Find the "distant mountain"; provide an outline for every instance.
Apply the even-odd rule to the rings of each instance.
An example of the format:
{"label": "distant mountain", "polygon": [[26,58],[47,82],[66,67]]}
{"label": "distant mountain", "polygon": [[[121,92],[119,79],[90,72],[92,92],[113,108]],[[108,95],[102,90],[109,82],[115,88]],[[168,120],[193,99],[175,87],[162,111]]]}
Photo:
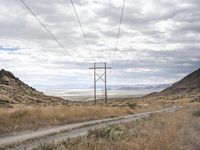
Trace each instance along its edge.
{"label": "distant mountain", "polygon": [[62,104],[67,103],[67,101],[57,97],[49,96],[46,95],[29,86],[17,78],[10,72],[3,69],[1,70],[0,71],[0,104],[3,103],[23,104],[36,104],[40,103],[53,104]]}
{"label": "distant mountain", "polygon": [[179,81],[173,84],[169,87],[160,92],[159,95],[165,96],[170,95],[200,95],[200,69],[197,70],[190,74],[185,77]]}
{"label": "distant mountain", "polygon": [[151,91],[155,90],[156,91],[164,89],[170,86],[170,84],[161,84],[157,85],[142,85],[128,86],[123,86],[117,89],[118,90],[136,90],[134,91],[141,90],[153,90]]}
{"label": "distant mountain", "polygon": [[[78,84],[74,84],[76,83],[72,84],[68,83],[70,84],[65,84],[51,85],[37,84],[33,85],[33,87],[41,91],[57,90],[61,90],[72,89],[88,89],[88,86],[82,85],[80,83]],[[93,88],[92,86],[91,88]]]}

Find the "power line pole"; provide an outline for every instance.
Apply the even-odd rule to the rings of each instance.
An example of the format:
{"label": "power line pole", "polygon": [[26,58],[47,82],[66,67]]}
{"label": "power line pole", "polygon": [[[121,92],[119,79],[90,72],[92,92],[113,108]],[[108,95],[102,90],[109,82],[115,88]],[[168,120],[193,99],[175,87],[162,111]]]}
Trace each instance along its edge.
{"label": "power line pole", "polygon": [[[105,61],[104,66],[96,66],[97,62],[96,64],[94,61],[94,67],[90,68],[88,68],[94,70],[94,103],[95,105],[97,100],[96,97],[96,84],[98,80],[102,80],[104,83],[104,99],[106,105],[107,102],[107,69],[111,69],[111,67],[107,67],[107,65]],[[98,74],[97,70],[104,70],[104,72],[100,74]],[[99,64],[103,65],[102,64],[102,63],[97,63]],[[104,75],[104,79],[103,77]],[[99,78],[96,78],[97,77]]]}
{"label": "power line pole", "polygon": [[107,70],[106,66],[106,62],[105,61],[104,65],[105,79],[105,89],[104,87],[105,91],[104,90],[105,94],[104,96],[105,98],[105,103],[107,103],[107,77],[106,68]]}
{"label": "power line pole", "polygon": [[96,63],[94,61],[94,102],[96,105]]}

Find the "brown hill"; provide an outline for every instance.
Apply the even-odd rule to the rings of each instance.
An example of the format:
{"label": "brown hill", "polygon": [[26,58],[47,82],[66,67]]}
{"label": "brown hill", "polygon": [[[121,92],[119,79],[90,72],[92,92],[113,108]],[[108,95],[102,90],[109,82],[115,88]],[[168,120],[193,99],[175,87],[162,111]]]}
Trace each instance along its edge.
{"label": "brown hill", "polygon": [[200,69],[197,70],[190,74],[185,77],[179,81],[173,84],[169,87],[159,93],[158,94],[162,96],[181,95],[179,96],[196,95],[200,95]]}
{"label": "brown hill", "polygon": [[61,98],[50,96],[48,96],[44,94],[29,86],[17,78],[10,72],[3,69],[1,70],[0,71],[0,104],[3,103],[22,104],[37,104],[41,103],[48,104],[65,104],[69,101],[64,100]]}

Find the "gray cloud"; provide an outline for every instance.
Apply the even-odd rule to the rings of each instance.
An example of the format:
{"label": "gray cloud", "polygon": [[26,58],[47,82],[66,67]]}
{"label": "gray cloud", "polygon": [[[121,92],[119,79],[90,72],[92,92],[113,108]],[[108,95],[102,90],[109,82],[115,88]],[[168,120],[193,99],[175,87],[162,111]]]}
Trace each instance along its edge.
{"label": "gray cloud", "polygon": [[[122,1],[116,1],[114,0],[104,1],[74,0],[81,22],[96,61],[103,61],[107,60],[110,66],[114,60],[113,73],[110,79],[110,84],[114,84],[161,83],[170,83],[176,81],[185,75],[199,68],[200,60],[200,20],[200,4],[199,0],[179,0],[169,1],[163,0],[159,1],[155,0],[150,1],[140,0],[126,1],[124,14],[116,57],[113,59],[114,48],[120,16]],[[30,84],[53,84],[60,83],[74,80],[74,84],[83,83],[87,85],[90,80],[89,68],[92,64],[90,52],[85,45],[84,39],[69,0],[24,0],[43,22],[54,34],[61,43],[65,46],[66,50],[61,49],[57,44],[40,25],[37,21],[25,8],[20,1],[6,0],[0,1],[0,22],[1,26],[0,31],[0,48],[18,48],[18,51],[12,51],[0,50],[0,68],[4,68],[10,70]],[[76,60],[80,62],[82,66],[78,66],[70,56],[68,56],[68,51]]]}

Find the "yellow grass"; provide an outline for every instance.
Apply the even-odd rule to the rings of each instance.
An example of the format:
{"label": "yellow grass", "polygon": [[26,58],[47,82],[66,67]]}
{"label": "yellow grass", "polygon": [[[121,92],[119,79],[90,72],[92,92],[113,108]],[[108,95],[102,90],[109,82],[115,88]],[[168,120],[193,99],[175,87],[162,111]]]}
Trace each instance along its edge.
{"label": "yellow grass", "polygon": [[129,108],[121,108],[113,107],[91,106],[45,106],[47,107],[39,106],[21,106],[23,107],[11,108],[0,108],[0,134],[5,134],[14,131],[21,131],[31,129],[36,129],[41,127],[45,127],[49,126],[62,124],[67,123],[71,123],[85,121],[93,119],[97,119],[111,117],[128,114],[132,112]]}
{"label": "yellow grass", "polygon": [[200,104],[195,103],[186,105],[182,110],[176,112],[170,113],[153,115],[152,117],[143,120],[135,121],[131,123],[122,124],[95,130],[90,132],[88,136],[84,137],[56,143],[51,143],[42,145],[34,150],[47,150],[48,148],[52,148],[56,150],[60,149],[65,150],[69,149],[84,150],[92,149],[93,150],[185,150],[183,149],[199,150],[200,144],[200,132],[199,128],[200,124],[200,117],[193,116],[194,111],[200,110]]}
{"label": "yellow grass", "polygon": [[162,109],[164,107],[170,107],[171,104],[167,103],[163,103],[161,104],[157,102],[156,103],[149,101],[145,101],[141,100],[137,101],[133,100],[128,100],[124,101],[109,101],[107,105],[99,102],[95,107],[92,103],[75,103],[70,106],[66,106],[62,105],[58,106],[36,106],[38,105],[30,106],[24,106],[20,105],[18,106],[14,105],[12,108],[4,107],[0,108],[0,136],[13,132],[20,131],[33,130],[46,127],[57,125],[72,123],[91,120],[98,119],[113,117],[135,113],[154,110],[158,109]]}

